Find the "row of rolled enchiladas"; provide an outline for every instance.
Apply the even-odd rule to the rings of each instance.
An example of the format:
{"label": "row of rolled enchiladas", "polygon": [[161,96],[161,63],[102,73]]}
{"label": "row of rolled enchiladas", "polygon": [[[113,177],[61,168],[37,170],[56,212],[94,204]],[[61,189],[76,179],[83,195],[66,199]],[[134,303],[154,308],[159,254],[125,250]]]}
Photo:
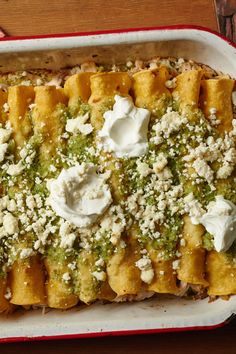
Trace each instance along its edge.
{"label": "row of rolled enchiladas", "polygon": [[[236,293],[236,270],[234,240],[235,166],[236,156],[232,95],[235,81],[224,75],[214,75],[209,79],[204,69],[196,66],[178,74],[163,64],[153,68],[141,68],[134,73],[128,71],[78,72],[67,76],[59,86],[42,82],[26,81],[25,73],[18,84],[8,84],[6,76],[2,74],[0,94],[0,186],[0,312],[11,312],[18,306],[43,305],[51,308],[68,309],[80,303],[90,304],[97,300],[112,301],[140,300],[160,293],[195,296],[228,296]],[[216,225],[216,230],[206,226],[204,217],[210,216]],[[217,209],[220,200],[223,204]]]}

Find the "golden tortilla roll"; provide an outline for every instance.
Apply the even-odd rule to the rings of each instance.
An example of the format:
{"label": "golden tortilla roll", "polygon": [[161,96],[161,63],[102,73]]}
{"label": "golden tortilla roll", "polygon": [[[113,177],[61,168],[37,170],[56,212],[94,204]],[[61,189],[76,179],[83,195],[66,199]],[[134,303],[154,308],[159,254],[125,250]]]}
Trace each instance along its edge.
{"label": "golden tortilla roll", "polygon": [[[182,281],[205,286],[208,284],[205,279],[205,251],[202,246],[202,237],[204,233],[204,228],[199,225],[192,225],[190,217],[184,216],[183,239],[186,244],[185,246],[179,245],[179,250],[181,254],[180,265],[178,271],[178,279]],[[180,105],[180,110],[184,113],[198,108],[201,80],[203,73],[201,69],[186,71],[176,77],[176,87],[172,93],[174,98]],[[189,120],[196,118],[192,114],[187,114]],[[188,174],[192,174],[192,169],[190,169]]]}
{"label": "golden tortilla roll", "polygon": [[225,253],[219,253],[215,251],[212,251],[208,253],[206,265],[207,277],[208,283],[209,281],[208,295],[215,296],[219,295],[220,296],[227,295],[236,294],[236,268],[234,264],[230,260]]}
{"label": "golden tortilla roll", "polygon": [[193,70],[192,70],[184,72],[176,77],[176,86],[172,93],[173,96],[176,101],[179,102],[180,106],[180,110],[184,110],[187,106],[190,108],[197,108],[198,106],[199,96],[200,90],[201,80],[203,73],[204,72],[200,69],[196,70],[197,69]]}
{"label": "golden tortilla roll", "polygon": [[[16,260],[11,269],[9,275],[9,284],[12,294],[11,303],[22,305],[29,305],[41,303],[45,303],[44,292],[44,275],[41,267],[39,258],[37,256],[33,256],[29,259],[24,261],[22,260]],[[14,86],[9,88],[8,100],[9,108],[9,118],[13,131],[13,135],[15,142],[15,154],[18,155],[18,148],[23,146],[28,140],[33,132],[32,129],[31,120],[29,116],[29,105],[34,101],[34,89],[30,86]]]}
{"label": "golden tortilla roll", "polygon": [[232,106],[232,92],[234,85],[234,80],[222,77],[224,78],[214,79],[202,80],[201,86],[202,90],[200,102],[201,107],[207,119],[211,114],[211,110],[215,108],[216,112],[215,114],[220,123],[217,127],[220,133],[229,132],[232,128],[233,111]]}
{"label": "golden tortilla roll", "polygon": [[91,83],[91,95],[88,102],[92,106],[91,123],[96,130],[101,130],[103,123],[103,113],[108,110],[111,109],[114,103],[114,95],[128,96],[129,91],[131,86],[131,80],[128,74],[124,72],[110,72],[108,73],[101,73],[93,75],[90,79]]}
{"label": "golden tortilla roll", "polygon": [[[43,274],[39,259],[36,255],[25,261],[21,260],[16,260],[11,269],[9,275],[9,284],[12,294],[11,303],[22,305],[28,305],[41,303],[45,303],[44,292],[44,274]],[[13,131],[13,135],[15,142],[15,154],[18,155],[18,148],[23,146],[28,140],[33,132],[31,122],[29,115],[29,105],[34,101],[34,89],[30,86],[14,86],[9,88],[8,100],[9,110],[9,118]]]}
{"label": "golden tortilla roll", "polygon": [[94,73],[86,72],[82,72],[71,76],[67,79],[65,83],[64,88],[65,95],[69,97],[68,107],[72,110],[73,113],[77,113],[79,109],[81,102],[87,102],[89,98],[91,93],[90,84],[90,77],[95,74]]}
{"label": "golden tortilla roll", "polygon": [[[137,271],[137,268],[134,266],[136,261],[141,257],[139,251],[139,246],[137,240],[133,238],[133,242],[129,243],[129,241],[126,246],[126,252],[119,244],[117,247],[117,252],[113,255],[107,265],[115,268],[117,263],[122,264],[123,268],[127,267],[127,273],[130,274],[130,278],[136,279],[137,275],[140,279],[140,271]],[[122,169],[118,169],[115,167],[116,159],[111,157],[108,163],[108,168],[112,171],[111,176],[109,180],[113,201],[118,204],[124,200],[124,195],[122,190],[120,187],[120,177],[122,173]],[[123,271],[119,272],[117,269],[113,271],[110,267],[110,277],[104,282],[102,282],[99,294],[99,299],[109,300],[113,300],[116,296],[114,296],[115,292],[115,287],[113,290],[112,285],[117,280],[122,282],[122,279],[118,280],[118,279],[123,277]],[[134,230],[135,224],[130,231],[131,235],[133,232],[133,237],[137,233],[137,229]],[[136,256],[130,258],[128,262],[125,262],[131,253],[136,252]],[[126,285],[128,294],[129,287],[127,283]],[[112,273],[116,275],[114,280]],[[131,287],[132,293],[133,295],[133,287]],[[140,284],[139,279],[136,283]]]}
{"label": "golden tortilla roll", "polygon": [[149,291],[153,291],[157,293],[166,293],[173,294],[177,293],[178,289],[176,285],[176,274],[172,267],[173,260],[163,260],[159,254],[162,252],[160,251],[155,250],[150,247],[151,248],[148,248],[150,258],[152,262],[152,267],[154,271],[154,277],[150,285],[148,285],[148,289]]}
{"label": "golden tortilla roll", "polygon": [[56,148],[59,142],[58,140],[64,129],[64,124],[62,124],[62,115],[61,108],[62,110],[62,105],[67,103],[68,99],[65,95],[63,89],[52,86],[40,86],[35,88],[35,103],[36,105],[32,113],[32,119],[34,127],[34,134],[42,136],[43,142],[40,148],[40,155],[42,159],[46,161],[50,161],[55,155]]}
{"label": "golden tortilla roll", "polygon": [[[234,84],[234,80],[223,77],[223,78],[206,80],[202,82],[202,89],[201,106],[207,118],[209,116],[211,107],[216,109],[216,117],[221,123],[215,127],[220,133],[229,132],[232,128],[232,121],[233,117],[231,96]],[[236,293],[236,268],[233,262],[224,252],[220,253],[213,251],[208,252],[206,263],[207,279],[209,283],[208,294],[211,295],[227,295]]]}
{"label": "golden tortilla roll", "polygon": [[81,301],[87,304],[91,304],[93,302],[98,299],[105,300],[111,300],[115,298],[116,294],[112,290],[109,285],[107,280],[99,282],[95,278],[92,273],[96,269],[94,268],[95,264],[96,258],[93,253],[83,250],[79,255],[77,262],[77,269],[78,269],[75,282],[75,287],[76,291],[75,292]]}
{"label": "golden tortilla roll", "polygon": [[109,281],[103,281],[101,285],[99,290],[98,297],[97,295],[98,300],[112,301],[116,298],[116,294],[111,288],[108,282]]}
{"label": "golden tortilla roll", "polygon": [[10,274],[9,283],[11,290],[12,296],[10,301],[12,304],[25,306],[28,305],[46,304],[46,299],[44,289],[44,273],[40,259],[37,255],[29,258],[25,260],[19,260],[15,261],[12,267]]}
{"label": "golden tortilla roll", "polygon": [[140,253],[137,248],[137,244],[136,239],[132,239],[132,236],[128,235],[127,238],[127,247],[123,248],[118,246],[118,250],[111,258],[108,263],[107,268],[108,281],[111,288],[117,295],[117,297],[121,296],[130,295],[135,295],[139,294],[142,289],[142,285],[141,274],[140,270],[136,267],[135,263],[140,259]]}
{"label": "golden tortilla roll", "polygon": [[52,308],[63,309],[68,309],[74,306],[78,303],[78,298],[73,292],[73,286],[70,282],[66,283],[63,279],[63,274],[68,273],[68,268],[66,262],[62,262],[55,259],[51,257],[46,257],[44,262],[47,273],[46,289],[47,301],[47,305]]}
{"label": "golden tortilla roll", "polygon": [[183,245],[180,245],[179,250],[181,254],[179,269],[177,271],[179,281],[180,280],[187,283],[206,286],[209,285],[205,278],[205,264],[206,252],[202,246],[202,237],[205,231],[204,227],[201,225],[193,225],[189,216],[184,216],[183,238]]}
{"label": "golden tortilla roll", "polygon": [[0,314],[3,313],[11,313],[14,309],[15,308],[5,297],[5,296],[7,289],[7,279],[4,279],[6,278],[0,276]]}
{"label": "golden tortilla roll", "polygon": [[28,139],[32,133],[32,127],[30,118],[29,113],[29,105],[32,104],[35,95],[33,86],[13,86],[9,88],[8,94],[9,116],[9,120],[13,129],[13,137],[15,141],[17,147],[22,147]]}
{"label": "golden tortilla roll", "polygon": [[[56,149],[61,145],[60,136],[64,130],[64,124],[61,118],[61,113],[62,105],[67,103],[68,99],[65,95],[63,89],[58,89],[54,86],[40,87],[35,88],[36,95],[35,96],[35,107],[32,115],[35,134],[40,134],[43,140],[40,149],[40,163],[47,169],[49,165],[53,163],[53,158],[56,153]],[[78,298],[72,292],[72,287],[70,283],[63,281],[63,275],[68,272],[67,260],[56,261],[52,256],[46,256],[44,262],[47,272],[46,289],[46,293],[48,301],[48,306],[55,308],[66,309],[77,304]]]}
{"label": "golden tortilla roll", "polygon": [[140,71],[133,75],[133,83],[132,90],[134,97],[135,106],[150,109],[155,117],[163,114],[163,109],[165,109],[168,104],[167,101],[171,98],[171,94],[165,85],[166,82],[169,78],[169,73],[166,67],[164,66],[157,70],[144,70]]}
{"label": "golden tortilla roll", "polygon": [[[169,73],[166,67],[163,66],[159,69],[154,71],[148,70],[143,70],[133,75],[133,80],[134,80],[132,88],[136,105],[140,107],[149,109],[153,112],[154,116],[158,116],[158,110],[165,110],[169,102],[166,98],[171,98],[171,94],[165,85],[166,82],[169,78]],[[150,291],[165,293],[177,293],[176,280],[176,275],[173,270],[172,265],[173,260],[161,260],[158,256],[161,251],[154,250],[151,245],[147,245],[154,272],[154,277],[151,283],[147,288]]]}
{"label": "golden tortilla roll", "polygon": [[1,123],[5,122],[7,117],[5,112],[4,111],[4,104],[7,103],[7,93],[0,89],[0,121]]}
{"label": "golden tortilla roll", "polygon": [[[135,262],[140,258],[139,251],[139,246],[135,235],[137,230],[132,229],[127,237],[127,246],[125,250],[118,244],[116,253],[112,255],[107,265],[108,280],[101,283],[96,296],[100,299],[113,299],[116,292],[118,296],[123,295],[137,295],[141,288],[142,283],[139,269],[135,266]],[[116,72],[118,73],[105,73],[93,75],[91,78],[91,96],[88,100],[92,107],[91,118],[91,122],[96,131],[97,130],[101,129],[103,122],[103,113],[112,108],[115,95],[128,96],[131,84],[131,81],[127,73]],[[108,161],[109,168],[112,172],[110,180],[113,200],[118,203],[124,199],[123,194],[119,188],[120,182],[119,178],[122,173],[123,172],[115,167],[116,158],[114,157]],[[125,292],[119,290],[121,287],[125,288]]]}

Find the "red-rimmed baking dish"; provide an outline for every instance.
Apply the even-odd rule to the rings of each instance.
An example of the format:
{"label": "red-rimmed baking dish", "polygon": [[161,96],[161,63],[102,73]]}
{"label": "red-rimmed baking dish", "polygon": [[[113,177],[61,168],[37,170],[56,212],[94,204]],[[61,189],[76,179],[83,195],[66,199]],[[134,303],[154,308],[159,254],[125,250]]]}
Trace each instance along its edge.
{"label": "red-rimmed baking dish", "polygon": [[[135,29],[82,33],[51,35],[32,37],[7,37],[0,39],[0,71],[23,70],[37,68],[58,69],[79,64],[85,61],[94,60],[99,63],[123,63],[128,60],[143,59],[149,59],[155,56],[168,56],[181,57],[194,60],[208,65],[215,69],[236,77],[236,46],[225,38],[214,32],[204,28],[183,25],[179,26],[139,29]],[[208,299],[194,301],[170,296],[157,296],[156,298],[134,303],[118,303],[106,304],[96,303],[89,307],[81,306],[68,311],[51,310],[42,315],[42,310],[26,311],[20,311],[8,317],[2,316],[0,320],[0,342],[70,338],[128,334],[161,332],[216,328],[223,325],[236,311],[236,297],[232,296],[228,301],[219,299],[209,304]]]}

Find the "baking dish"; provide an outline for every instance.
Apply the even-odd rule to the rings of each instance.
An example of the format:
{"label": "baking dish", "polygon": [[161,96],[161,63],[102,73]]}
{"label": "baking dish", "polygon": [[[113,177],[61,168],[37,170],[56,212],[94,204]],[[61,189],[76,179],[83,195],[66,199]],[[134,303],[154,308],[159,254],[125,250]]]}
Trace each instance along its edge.
{"label": "baking dish", "polygon": [[[0,41],[0,67],[1,71],[18,70],[25,70],[39,68],[57,69],[68,66],[73,66],[89,60],[95,60],[99,63],[121,63],[128,60],[141,59],[147,59],[157,55],[183,57],[207,64],[217,70],[229,73],[232,77],[236,77],[236,68],[235,59],[236,51],[234,45],[218,35],[202,28],[182,26],[169,28],[126,30],[99,33],[46,36],[34,38],[13,38]],[[48,339],[66,337],[93,336],[113,334],[128,334],[142,332],[151,332],[219,327],[226,320],[236,311],[236,301],[234,296],[228,301],[218,300],[208,304],[208,299],[193,301],[171,297],[160,296],[156,298],[137,303],[114,304],[102,305],[98,303],[88,308],[81,307],[65,312],[51,311],[42,316],[42,311],[19,312],[9,318],[5,317],[0,323],[1,341],[25,340],[30,339]]]}

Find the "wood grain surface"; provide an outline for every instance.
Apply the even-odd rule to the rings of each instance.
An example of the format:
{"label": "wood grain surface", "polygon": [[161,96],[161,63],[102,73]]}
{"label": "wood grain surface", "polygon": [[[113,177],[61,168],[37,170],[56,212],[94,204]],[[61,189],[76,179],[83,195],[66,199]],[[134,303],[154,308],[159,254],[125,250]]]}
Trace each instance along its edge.
{"label": "wood grain surface", "polygon": [[192,24],[205,26],[213,29],[217,29],[217,23],[214,8],[214,4],[213,0],[139,0],[130,0],[126,1],[118,0],[38,0],[0,0],[0,26],[10,35],[28,35],[54,33],[59,33],[81,31],[92,31],[96,30],[155,26],[177,24]]}
{"label": "wood grain surface", "polygon": [[[155,26],[178,24],[192,24],[205,26],[217,30],[217,24],[214,4],[212,0],[131,0],[127,1],[117,0],[82,0],[78,1],[74,0],[0,0],[0,25],[8,35],[30,35],[52,33],[62,33],[80,31],[90,31],[108,29]],[[7,354],[18,353],[51,354],[74,353],[89,354],[116,354],[120,353],[131,354],[152,354],[156,353],[171,354],[187,353],[196,354],[236,354],[234,339],[236,331],[236,322],[232,321],[228,326],[215,330],[203,332],[173,333],[124,337],[115,337],[59,341],[23,343],[0,344],[0,354]]]}

